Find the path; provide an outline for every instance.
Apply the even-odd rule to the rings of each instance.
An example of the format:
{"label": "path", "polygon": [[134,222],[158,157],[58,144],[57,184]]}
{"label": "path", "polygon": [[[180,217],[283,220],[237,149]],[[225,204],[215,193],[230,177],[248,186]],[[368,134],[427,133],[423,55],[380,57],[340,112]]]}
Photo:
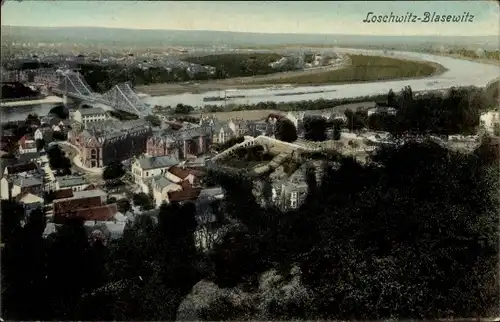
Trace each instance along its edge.
{"label": "path", "polygon": [[61,148],[64,151],[69,155],[73,165],[74,165],[77,170],[83,172],[92,177],[102,177],[103,168],[89,168],[82,164],[80,154],[80,150],[74,145],[68,142],[56,142]]}

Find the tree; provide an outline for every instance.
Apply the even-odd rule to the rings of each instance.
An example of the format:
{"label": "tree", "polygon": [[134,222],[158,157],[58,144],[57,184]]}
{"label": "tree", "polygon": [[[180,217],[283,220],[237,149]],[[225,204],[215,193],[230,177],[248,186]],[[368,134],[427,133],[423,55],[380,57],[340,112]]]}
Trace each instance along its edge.
{"label": "tree", "polygon": [[[45,228],[46,217],[41,207],[32,211],[26,221],[24,227],[18,229],[9,241],[2,248],[2,315],[10,319],[21,320],[30,320],[46,316],[46,309],[47,299],[44,291],[47,286],[45,283],[45,246],[42,234]],[[2,203],[2,208],[3,212],[2,217],[2,232],[5,231],[3,225],[5,222],[3,217],[6,215],[6,211],[12,211],[12,208]],[[15,216],[15,214],[9,212],[8,215]],[[21,205],[17,205],[17,207],[23,210]]]}
{"label": "tree", "polygon": [[392,107],[394,107],[396,103],[396,96],[392,89],[390,90],[389,91],[387,97],[387,106]]}
{"label": "tree", "polygon": [[54,141],[67,141],[67,133],[64,131],[53,131],[53,133],[52,137]]}
{"label": "tree", "polygon": [[141,207],[142,210],[146,210],[153,209],[154,207],[153,201],[151,197],[146,194],[141,192],[142,193],[137,193],[133,195],[133,202],[135,206],[137,206]]}
{"label": "tree", "polygon": [[304,120],[305,139],[313,141],[324,141],[327,139],[326,132],[327,124],[326,120],[322,117],[306,117]]}
{"label": "tree", "polygon": [[[47,290],[46,296],[50,298],[49,310],[52,312],[54,318],[60,318],[79,319],[76,315],[76,307],[82,294],[93,284],[96,277],[94,274],[95,269],[92,268],[91,251],[92,247],[88,241],[88,236],[82,221],[75,219],[68,219],[65,224],[61,229],[51,236],[47,251],[47,283],[51,286]],[[103,272],[105,267],[100,267]],[[78,279],[73,277],[78,275]]]}
{"label": "tree", "polygon": [[71,173],[71,161],[64,155],[62,151],[58,145],[54,145],[47,151],[47,155],[49,162],[49,166],[53,169],[57,171],[58,173],[69,174]]}
{"label": "tree", "polygon": [[276,121],[274,134],[276,139],[287,142],[293,142],[297,140],[297,130],[295,126],[290,120],[283,118],[280,119]]}
{"label": "tree", "polygon": [[18,140],[14,139],[6,139],[5,145],[2,150],[6,152],[10,157],[15,157],[19,152],[19,144]]}
{"label": "tree", "polygon": [[37,125],[37,126],[41,124],[40,120],[37,114],[29,114],[25,120],[25,124],[29,126],[33,125]]}
{"label": "tree", "polygon": [[34,142],[36,143],[37,151],[40,151],[44,149],[45,145],[45,143],[44,139],[38,139]]}
{"label": "tree", "polygon": [[24,210],[21,204],[13,200],[1,200],[1,207],[3,215],[1,217],[1,242],[6,243],[16,235],[19,231],[21,227],[21,221],[24,217]]}
{"label": "tree", "polygon": [[69,116],[69,110],[63,105],[61,104],[56,106],[49,111],[49,114],[53,114],[60,118],[61,119],[67,119]]}
{"label": "tree", "polygon": [[161,126],[161,122],[162,123],[159,117],[155,115],[147,115],[145,118],[145,120],[151,124],[151,126],[156,127]]}
{"label": "tree", "polygon": [[336,125],[335,127],[334,125],[333,132],[333,140],[337,140],[336,141],[340,140],[341,136],[341,130],[340,126]]}
{"label": "tree", "polygon": [[175,108],[174,113],[177,114],[189,114],[193,109],[193,107],[188,105],[186,105],[179,103]]}
{"label": "tree", "polygon": [[122,213],[126,213],[126,212],[130,211],[131,208],[130,201],[126,199],[121,199],[117,201],[117,203],[118,211]]}
{"label": "tree", "polygon": [[347,118],[347,128],[352,131],[360,130],[361,129],[366,127],[367,121],[367,116],[366,112],[356,111],[358,112],[353,112],[350,110],[346,110],[344,113]]}
{"label": "tree", "polygon": [[115,180],[120,178],[124,176],[126,172],[124,168],[122,163],[118,161],[114,162],[112,162],[104,168],[102,176],[104,180]]}
{"label": "tree", "polygon": [[226,142],[219,144],[214,144],[214,146],[212,147],[215,151],[220,152],[230,148],[235,145],[241,143],[245,140],[243,136],[239,136],[237,137],[233,137],[226,141]]}

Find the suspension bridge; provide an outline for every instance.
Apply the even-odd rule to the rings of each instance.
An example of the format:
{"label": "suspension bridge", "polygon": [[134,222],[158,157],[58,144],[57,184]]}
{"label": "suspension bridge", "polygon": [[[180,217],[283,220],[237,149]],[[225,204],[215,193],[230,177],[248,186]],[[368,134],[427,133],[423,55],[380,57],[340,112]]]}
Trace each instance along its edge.
{"label": "suspension bridge", "polygon": [[137,115],[141,117],[147,115],[149,111],[148,105],[143,102],[133,90],[129,83],[116,84],[111,90],[103,94],[94,92],[81,74],[74,71],[44,71],[46,72],[36,74],[35,79],[36,83],[41,83],[48,87],[52,93],[61,95],[86,102],[103,104],[118,110]]}

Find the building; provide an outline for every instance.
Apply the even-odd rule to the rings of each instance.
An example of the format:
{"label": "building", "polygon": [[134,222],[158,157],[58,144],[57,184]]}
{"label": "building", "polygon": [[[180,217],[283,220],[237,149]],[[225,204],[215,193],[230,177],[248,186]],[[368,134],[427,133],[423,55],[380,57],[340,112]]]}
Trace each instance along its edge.
{"label": "building", "polygon": [[56,179],[55,186],[55,190],[70,189],[73,191],[82,191],[89,187],[89,183],[84,177],[78,176],[68,175],[70,176],[57,177]]}
{"label": "building", "polygon": [[327,110],[307,111],[291,112],[287,113],[286,118],[290,120],[295,126],[297,128],[297,132],[300,138],[303,134],[304,130],[304,121],[308,118],[320,117],[324,118],[327,122],[331,122],[335,120],[339,120],[343,122],[347,122],[347,118],[344,113],[339,111],[335,109],[331,109]]}
{"label": "building", "polygon": [[64,198],[58,198],[53,201],[53,213],[55,222],[63,224],[69,219],[77,219],[85,221],[110,221],[117,213],[116,204],[105,204],[106,200],[106,193],[100,190],[72,191],[68,189],[66,190],[60,190],[65,192]]}
{"label": "building", "polygon": [[147,143],[146,153],[151,156],[173,155],[180,159],[184,159],[190,156],[198,156],[209,152],[210,146],[212,142],[211,138],[212,130],[207,126],[198,126],[190,128],[184,128],[176,131],[174,130],[166,130],[151,137]]}
{"label": "building", "polygon": [[25,135],[19,141],[19,154],[30,153],[38,152],[37,151],[36,143],[34,139]]}
{"label": "building", "polygon": [[167,155],[162,156],[154,157],[144,157],[136,159],[132,164],[131,170],[134,180],[138,184],[143,184],[145,180],[156,176],[166,176],[169,168],[179,163],[179,160],[177,158]]}
{"label": "building", "polygon": [[68,141],[78,147],[81,152],[82,164],[90,168],[103,167],[113,162],[119,162],[142,154],[146,152],[146,145],[148,138],[152,135],[151,127],[143,120],[137,120],[122,122],[110,120],[88,123],[85,129],[77,130],[73,130],[68,133]]}
{"label": "building", "polygon": [[107,119],[107,115],[105,110],[101,108],[81,108],[73,113],[73,119],[78,122],[85,124],[104,121]]}
{"label": "building", "polygon": [[230,119],[228,123],[227,124],[229,128],[232,132],[234,136],[243,136],[248,134],[248,130],[247,122],[246,122],[242,119]]}
{"label": "building", "polygon": [[0,190],[1,198],[5,200],[8,199],[15,198],[20,195],[28,193],[39,196],[43,195],[44,189],[43,180],[41,177],[35,176],[11,175],[13,176],[4,176],[0,181]]}
{"label": "building", "polygon": [[302,164],[299,168],[288,177],[284,177],[278,172],[273,173],[275,176],[276,181],[272,184],[271,193],[271,199],[276,205],[285,210],[292,209],[296,209],[302,205],[308,193],[308,186],[306,178],[306,170],[307,164]]}
{"label": "building", "polygon": [[368,117],[374,114],[383,114],[383,113],[391,115],[395,115],[397,114],[397,110],[396,109],[392,107],[379,106],[377,107],[368,109],[367,111],[367,115]]}
{"label": "building", "polygon": [[53,132],[52,128],[48,126],[42,126],[35,130],[34,135],[35,142],[37,140],[44,140],[46,144],[52,142],[52,138]]}
{"label": "building", "polygon": [[495,127],[500,125],[500,112],[496,111],[490,111],[480,115],[480,124],[488,133],[493,134],[494,134]]}
{"label": "building", "polygon": [[163,202],[170,203],[169,197],[169,193],[175,191],[179,191],[183,190],[183,185],[174,182],[165,177],[161,176],[157,176],[150,179],[150,187],[152,195],[156,205],[156,207],[160,207]]}
{"label": "building", "polygon": [[[212,116],[202,116],[200,121],[200,125],[207,127],[211,129],[211,143],[216,144],[222,144],[226,142],[231,138],[235,137],[235,133],[230,127],[228,123],[221,122],[216,118]],[[233,123],[234,128],[236,129],[236,124]]]}
{"label": "building", "polygon": [[36,163],[31,161],[29,162],[7,165],[4,170],[4,176],[8,176],[17,174],[18,175],[24,175],[24,176],[28,175],[33,174],[39,171],[39,169]]}

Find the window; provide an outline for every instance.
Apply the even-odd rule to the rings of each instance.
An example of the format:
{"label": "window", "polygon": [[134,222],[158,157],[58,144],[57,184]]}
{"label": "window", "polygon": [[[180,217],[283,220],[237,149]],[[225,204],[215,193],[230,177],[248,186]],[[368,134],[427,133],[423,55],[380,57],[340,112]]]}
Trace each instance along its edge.
{"label": "window", "polygon": [[296,192],[292,192],[291,195],[291,199],[293,200],[297,200],[298,198],[298,193]]}

